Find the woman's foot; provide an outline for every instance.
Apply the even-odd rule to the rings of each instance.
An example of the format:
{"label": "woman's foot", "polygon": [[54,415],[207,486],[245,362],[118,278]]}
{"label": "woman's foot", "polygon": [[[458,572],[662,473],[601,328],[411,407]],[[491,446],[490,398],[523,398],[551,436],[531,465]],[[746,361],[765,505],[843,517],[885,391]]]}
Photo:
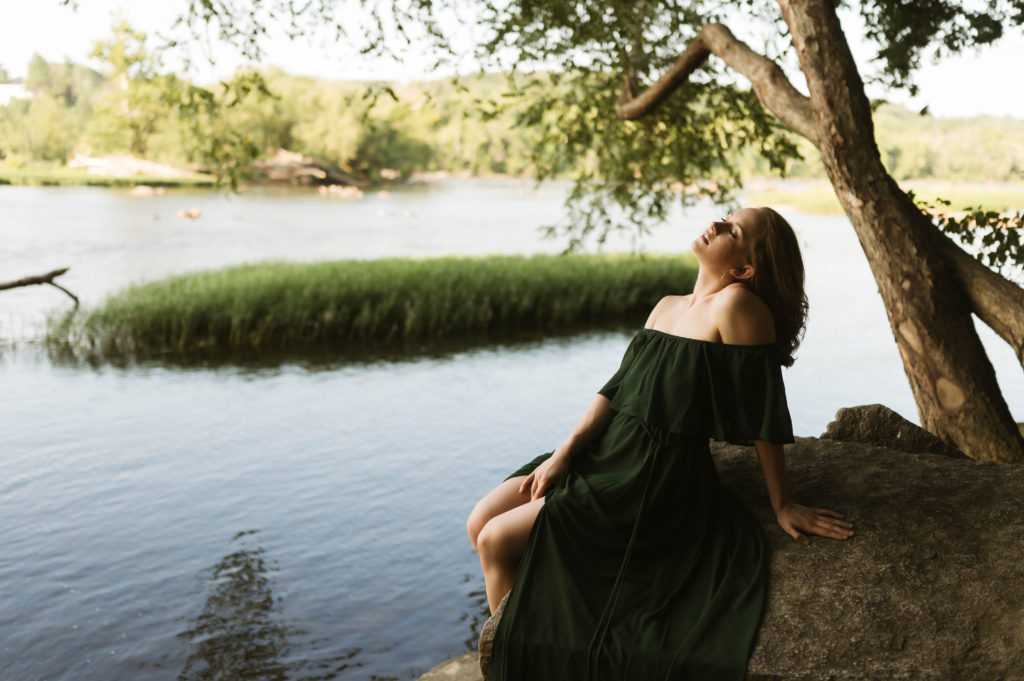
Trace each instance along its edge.
{"label": "woman's foot", "polygon": [[502,615],[511,592],[509,591],[502,599],[494,613],[487,619],[482,628],[478,645],[480,666],[485,681],[489,679],[491,666],[494,639],[497,627]]}

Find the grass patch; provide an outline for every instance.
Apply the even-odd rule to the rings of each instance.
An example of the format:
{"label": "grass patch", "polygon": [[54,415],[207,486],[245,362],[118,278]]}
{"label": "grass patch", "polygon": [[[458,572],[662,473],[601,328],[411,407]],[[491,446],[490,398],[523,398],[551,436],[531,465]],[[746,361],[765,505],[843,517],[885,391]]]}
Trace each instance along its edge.
{"label": "grass patch", "polygon": [[48,168],[0,169],[0,184],[39,186],[92,186],[125,187],[144,185],[156,187],[213,187],[215,183],[211,176],[196,174],[179,177],[162,177],[141,175],[119,176],[107,176],[94,174],[72,168],[56,167]]}
{"label": "grass patch", "polygon": [[[1024,209],[1024,186],[1009,186],[989,187],[968,185],[932,186],[907,184],[903,189],[913,189],[916,197],[934,203],[937,196],[951,201],[949,211],[963,211],[970,207],[1003,212],[1015,211]],[[797,190],[784,189],[750,192],[743,195],[748,205],[769,205],[783,210],[787,208],[803,213],[818,214],[839,214],[843,212],[831,186],[826,183]]]}
{"label": "grass patch", "polygon": [[673,256],[498,256],[467,258],[352,260],[305,264],[263,263],[173,277],[123,290],[95,309],[50,321],[49,341],[102,354],[143,354],[205,350],[292,350],[300,347],[363,348],[377,344],[420,342],[465,337],[494,340],[511,333],[603,325],[613,322],[642,323],[650,308],[665,294],[691,291],[698,266],[692,254]]}

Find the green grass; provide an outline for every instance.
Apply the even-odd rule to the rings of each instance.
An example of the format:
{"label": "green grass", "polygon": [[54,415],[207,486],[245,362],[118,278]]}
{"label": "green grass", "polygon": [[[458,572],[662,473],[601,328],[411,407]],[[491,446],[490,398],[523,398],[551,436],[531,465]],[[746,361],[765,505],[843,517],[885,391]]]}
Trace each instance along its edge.
{"label": "green grass", "polygon": [[[948,211],[963,211],[970,207],[980,207],[1001,212],[1024,210],[1024,187],[977,187],[969,185],[942,187],[937,185],[927,186],[908,186],[904,189],[913,189],[916,197],[934,204],[937,196],[951,201]],[[830,185],[822,184],[799,190],[750,191],[744,195],[745,203],[752,205],[769,205],[782,209],[789,207],[798,212],[816,214],[839,214],[843,211]]]}
{"label": "green grass", "polygon": [[187,352],[198,350],[298,349],[303,347],[364,348],[372,345],[469,337],[497,340],[520,331],[556,330],[615,322],[641,323],[660,296],[692,290],[697,263],[691,254],[676,256],[498,256],[467,258],[353,260],[305,264],[263,263],[185,275],[128,288],[109,298],[101,307],[50,322],[49,341],[103,354]]}
{"label": "green grass", "polygon": [[78,186],[82,185],[123,187],[141,185],[160,187],[214,187],[214,179],[206,175],[194,174],[181,177],[162,177],[138,175],[124,176],[107,176],[88,173],[84,171],[62,167],[42,168],[0,169],[0,184],[43,186]]}

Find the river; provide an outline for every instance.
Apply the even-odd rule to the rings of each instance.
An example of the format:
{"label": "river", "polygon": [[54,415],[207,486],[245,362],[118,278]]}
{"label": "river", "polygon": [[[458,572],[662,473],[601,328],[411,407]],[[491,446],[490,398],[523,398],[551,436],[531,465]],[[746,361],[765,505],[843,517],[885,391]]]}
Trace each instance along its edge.
{"label": "river", "polygon": [[[616,367],[630,334],[608,331],[420,355],[354,360],[322,353],[310,357],[215,364],[84,364],[55,360],[37,340],[44,312],[65,309],[71,301],[49,286],[0,292],[0,411],[5,417],[0,442],[0,596],[0,678],[18,680],[200,679],[228,669],[239,679],[407,679],[472,646],[485,609],[479,564],[465,536],[464,520],[477,499],[526,460],[557,445]],[[450,181],[351,200],[304,190],[254,189],[233,197],[214,191],[170,191],[163,196],[133,197],[127,190],[0,187],[0,281],[70,265],[61,282],[91,306],[124,285],[186,271],[254,261],[559,251],[562,244],[538,238],[537,226],[560,220],[565,187],[504,180]],[[880,401],[917,423],[917,413],[879,296],[853,232],[844,216],[787,215],[798,234],[806,263],[811,311],[805,341],[784,377],[796,435],[819,435],[839,407]],[[650,252],[682,252],[719,212],[709,205],[676,214],[643,243]],[[1024,422],[1024,377],[1009,348],[983,326],[978,328],[1016,420]],[[176,218],[178,210],[198,209],[196,220]],[[614,239],[606,250],[629,248],[629,239]]]}

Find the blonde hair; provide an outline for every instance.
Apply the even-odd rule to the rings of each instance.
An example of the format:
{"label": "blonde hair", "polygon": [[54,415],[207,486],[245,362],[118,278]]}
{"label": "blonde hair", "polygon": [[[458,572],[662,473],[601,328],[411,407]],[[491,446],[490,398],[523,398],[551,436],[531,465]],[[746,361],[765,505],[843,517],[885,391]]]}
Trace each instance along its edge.
{"label": "blonde hair", "polygon": [[808,301],[804,290],[805,274],[803,262],[797,238],[791,226],[779,213],[768,207],[761,207],[757,209],[765,219],[766,229],[751,245],[749,256],[755,273],[747,280],[754,291],[769,307],[773,315],[776,333],[776,347],[781,363],[789,368],[794,362],[794,353],[800,344],[805,330],[808,311]]}

